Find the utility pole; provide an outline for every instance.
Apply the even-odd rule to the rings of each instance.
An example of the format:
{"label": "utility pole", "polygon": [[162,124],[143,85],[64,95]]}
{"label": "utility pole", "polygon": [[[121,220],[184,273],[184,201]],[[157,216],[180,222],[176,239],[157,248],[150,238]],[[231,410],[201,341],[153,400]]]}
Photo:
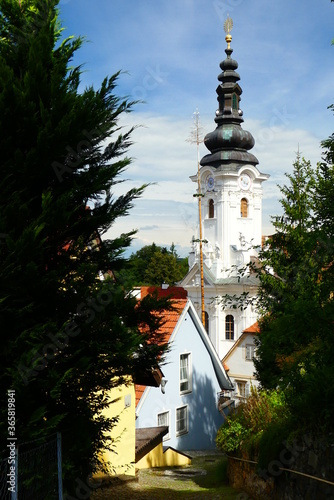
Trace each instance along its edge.
{"label": "utility pole", "polygon": [[205,313],[204,290],[204,285],[203,262],[203,250],[202,246],[203,240],[202,229],[201,200],[204,195],[201,191],[200,176],[200,166],[199,149],[199,145],[203,140],[203,130],[199,122],[199,113],[197,109],[194,113],[194,125],[190,133],[190,137],[186,141],[197,145],[197,173],[198,193],[193,196],[198,198],[199,224],[199,240],[200,256],[200,272],[201,294],[201,318],[203,326],[205,327]]}

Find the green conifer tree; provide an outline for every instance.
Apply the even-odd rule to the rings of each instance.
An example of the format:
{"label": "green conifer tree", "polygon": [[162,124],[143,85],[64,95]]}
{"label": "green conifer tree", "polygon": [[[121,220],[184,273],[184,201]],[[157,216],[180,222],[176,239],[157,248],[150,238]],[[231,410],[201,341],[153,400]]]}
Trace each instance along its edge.
{"label": "green conifer tree", "polygon": [[[116,96],[114,91],[119,73],[105,79],[97,91],[92,86],[79,93],[80,68],[71,66],[71,60],[83,42],[81,38],[63,38],[57,10],[58,0],[0,0],[0,253],[1,395],[1,449],[5,447],[7,435],[7,390],[16,390],[16,432],[20,442],[45,436],[57,430],[62,432],[65,479],[69,488],[72,479],[86,477],[94,468],[102,446],[106,443],[105,434],[113,423],[104,419],[100,413],[107,401],[107,390],[121,381],[123,376],[154,365],[162,349],[153,339],[160,319],[151,311],[159,306],[149,298],[138,305],[134,299],[127,295],[113,278],[100,280],[123,267],[122,252],[130,244],[132,233],[119,235],[113,239],[100,239],[118,217],[127,216],[133,201],[143,193],[144,187],[131,190],[119,198],[113,197],[113,186],[120,181],[119,176],[130,163],[130,159],[124,156],[130,144],[130,131],[121,133],[118,123],[120,115],[131,110],[134,103]],[[147,324],[144,336],[139,327]]]}
{"label": "green conifer tree", "polygon": [[[334,288],[332,265],[333,259],[333,237],[330,231],[326,229],[326,211],[330,204],[332,188],[330,185],[332,174],[324,175],[324,167],[314,171],[309,163],[298,155],[292,175],[288,175],[290,183],[281,188],[283,216],[274,218],[275,233],[268,239],[266,247],[260,252],[260,264],[257,268],[260,281],[258,301],[262,315],[255,362],[257,376],[263,387],[270,389],[278,387],[284,390],[291,411],[295,421],[307,426],[313,426],[320,418],[324,426],[328,425],[334,416],[333,391],[330,381],[334,374],[333,351],[332,345],[334,313],[332,292]],[[316,413],[310,411],[316,394],[321,386],[322,397]]]}

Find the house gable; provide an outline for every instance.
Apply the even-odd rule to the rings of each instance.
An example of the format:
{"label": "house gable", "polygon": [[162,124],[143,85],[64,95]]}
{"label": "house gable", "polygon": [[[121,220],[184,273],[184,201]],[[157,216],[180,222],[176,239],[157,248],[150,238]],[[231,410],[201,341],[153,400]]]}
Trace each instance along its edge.
{"label": "house gable", "polygon": [[242,334],[229,351],[223,358],[222,362],[228,371],[228,374],[234,386],[234,391],[233,398],[237,400],[241,400],[249,394],[251,386],[256,387],[260,385],[255,376],[255,369],[253,359],[252,359],[255,353],[255,339],[259,330],[257,322],[254,325],[244,330]]}
{"label": "house gable", "polygon": [[[163,395],[161,388],[147,387],[137,407],[137,427],[155,427],[158,423],[158,414],[164,421],[164,425],[170,426],[169,439],[165,441],[166,445],[171,446],[179,450],[204,449],[214,449],[216,432],[225,419],[219,412],[217,406],[217,394],[223,389],[231,389],[229,380],[215,350],[190,301],[187,301],[179,317],[169,341],[170,349],[166,356],[165,363],[162,367],[166,382]],[[180,380],[180,358],[184,359],[190,368],[191,378],[190,386],[182,386],[182,380]]]}

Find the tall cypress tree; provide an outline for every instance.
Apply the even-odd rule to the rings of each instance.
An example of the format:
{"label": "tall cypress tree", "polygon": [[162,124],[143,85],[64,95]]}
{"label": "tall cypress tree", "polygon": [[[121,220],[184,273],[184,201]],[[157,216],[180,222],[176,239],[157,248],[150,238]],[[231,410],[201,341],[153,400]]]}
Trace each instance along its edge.
{"label": "tall cypress tree", "polygon": [[113,188],[130,162],[124,155],[129,147],[131,130],[121,134],[118,122],[121,115],[131,110],[134,103],[116,96],[115,87],[119,73],[105,79],[97,91],[92,86],[79,93],[80,68],[70,66],[71,60],[83,42],[81,38],[63,38],[57,10],[58,0],[0,0],[0,253],[1,391],[1,444],[4,449],[7,436],[6,391],[13,388],[16,392],[16,432],[20,442],[47,435],[56,430],[62,432],[65,472],[66,478],[85,477],[92,469],[104,442],[104,433],[113,423],[103,419],[100,412],[106,403],[107,390],[122,381],[122,376],[135,373],[137,369],[153,366],[161,349],[153,339],[160,319],[151,311],[158,306],[149,298],[138,305],[117,283],[109,271],[121,269],[123,249],[130,244],[132,233],[119,235],[112,239],[101,239],[117,218],[128,214],[134,200],[142,194],[144,187],[128,191],[125,195],[115,198]]}

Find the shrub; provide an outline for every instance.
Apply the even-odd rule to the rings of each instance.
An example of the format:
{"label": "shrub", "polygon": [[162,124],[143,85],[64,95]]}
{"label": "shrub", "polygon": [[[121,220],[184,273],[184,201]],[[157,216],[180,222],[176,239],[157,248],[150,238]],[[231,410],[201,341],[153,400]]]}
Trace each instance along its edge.
{"label": "shrub", "polygon": [[236,419],[229,419],[226,424],[223,425],[218,432],[216,440],[217,446],[227,453],[236,451],[240,448],[241,444],[246,437],[248,433],[247,429]]}
{"label": "shrub", "polygon": [[284,393],[277,391],[258,391],[253,387],[251,394],[245,403],[240,404],[232,414],[227,417],[226,421],[217,433],[216,443],[218,447],[226,453],[232,453],[236,455],[242,455],[246,453],[249,456],[256,457],[259,452],[259,445],[262,435],[272,424],[285,422],[288,417],[288,411],[285,402]]}

